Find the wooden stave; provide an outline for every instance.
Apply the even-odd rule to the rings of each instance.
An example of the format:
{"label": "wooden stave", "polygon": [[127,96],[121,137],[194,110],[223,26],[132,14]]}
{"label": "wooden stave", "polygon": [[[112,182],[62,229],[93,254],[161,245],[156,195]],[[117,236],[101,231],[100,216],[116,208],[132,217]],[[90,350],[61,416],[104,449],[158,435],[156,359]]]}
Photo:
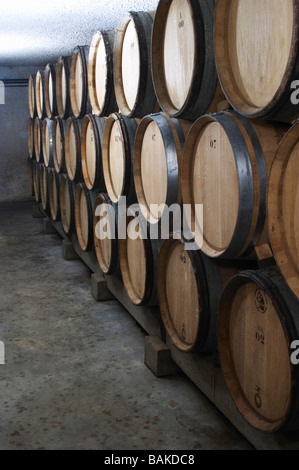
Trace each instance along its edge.
{"label": "wooden stave", "polygon": [[224,45],[222,29],[226,13],[229,11],[229,4],[230,0],[222,0],[217,3],[215,11],[214,32],[214,39],[216,63],[217,71],[222,90],[227,100],[232,108],[245,117],[251,119],[267,119],[277,121],[291,121],[298,117],[299,113],[299,106],[291,103],[291,96],[292,92],[290,88],[291,83],[298,78],[299,72],[299,55],[298,51],[299,37],[298,29],[299,21],[299,10],[297,2],[294,2],[294,22],[293,45],[290,54],[285,76],[272,101],[258,111],[249,105],[245,105],[244,101],[239,95],[241,94],[233,91],[234,97],[230,89],[235,83],[235,79],[226,77],[226,71],[229,62],[224,58],[223,54],[228,52]]}
{"label": "wooden stave", "polygon": [[[214,55],[213,38],[213,30],[215,6],[215,1],[197,0],[189,1],[190,5],[194,11],[193,18],[196,22],[194,30],[196,35],[196,41],[198,48],[197,54],[200,56],[197,60],[197,64],[203,67],[202,71],[198,68],[192,80],[192,85],[187,98],[183,106],[178,111],[170,100],[164,80],[163,61],[161,43],[161,31],[164,31],[165,22],[168,12],[172,0],[164,0],[159,2],[156,12],[153,29],[152,40],[152,72],[155,91],[161,109],[172,117],[178,117],[190,120],[194,120],[198,118],[203,114],[217,111],[217,103],[213,104],[214,98],[219,102],[225,99],[224,95],[220,90],[218,77]],[[207,52],[203,57],[201,53],[203,43],[207,48]],[[201,91],[199,84],[202,85]]]}
{"label": "wooden stave", "polygon": [[[44,73],[45,78],[44,83],[45,104],[46,110],[46,114],[49,119],[53,119],[58,113],[57,107],[56,86],[56,66],[50,63],[46,65]],[[52,91],[53,95],[52,100],[52,107],[50,102],[49,83],[49,79],[50,75],[52,78]]]}
{"label": "wooden stave", "polygon": [[[85,183],[88,189],[94,191],[94,190],[102,192],[106,190],[102,164],[102,149],[103,135],[105,126],[106,118],[97,116],[93,114],[86,114],[82,121],[81,134],[80,141],[81,157],[82,175]],[[95,171],[96,176],[94,181],[90,180],[88,171],[87,166],[85,140],[87,127],[89,122],[92,125],[94,137],[95,137],[96,152]]]}
{"label": "wooden stave", "polygon": [[41,202],[40,183],[41,166],[42,164],[36,161],[34,161],[33,170],[33,179],[34,193],[34,197],[36,202],[39,203]]}
{"label": "wooden stave", "polygon": [[[55,116],[53,120],[53,131],[52,135],[53,143],[53,163],[55,170],[58,174],[66,171],[65,164],[65,149],[64,140],[66,121],[62,119],[58,116]],[[56,138],[57,140],[56,134],[57,126],[59,126],[60,130],[60,134],[62,137],[62,142],[60,138],[61,146],[62,161],[60,165],[57,158],[56,145]]]}
{"label": "wooden stave", "polygon": [[[78,119],[71,115],[66,121],[65,132],[65,161],[66,171],[69,177],[72,181],[81,182],[83,179],[81,160],[81,134],[82,120]],[[74,127],[75,136],[76,142],[76,166],[75,173],[71,174],[69,167],[68,150],[68,133],[71,123]]]}
{"label": "wooden stave", "polygon": [[[95,32],[91,42],[88,58],[88,86],[90,103],[91,103],[92,114],[102,117],[107,116],[114,112],[118,111],[118,107],[115,94],[114,79],[113,56],[113,52],[115,32],[113,31],[107,31],[99,30]],[[93,60],[95,59],[94,54],[95,42],[100,38],[104,41],[107,59],[107,86],[104,104],[101,108],[98,102],[94,85],[95,76]]]}
{"label": "wooden stave", "polygon": [[[75,195],[77,183],[70,180],[67,174],[63,173],[60,176],[59,195],[60,217],[63,231],[69,238],[75,231]],[[69,196],[70,206],[70,221],[68,227],[66,224],[66,219],[64,215],[65,206],[65,197],[64,193],[66,189]]]}
{"label": "wooden stave", "polygon": [[[82,119],[87,114],[92,112],[88,88],[88,60],[89,46],[76,46],[73,50],[70,68],[70,76],[69,80],[70,86],[70,102],[73,115],[78,119]],[[76,62],[76,56],[80,56],[82,63],[82,82],[83,80],[82,99],[80,109],[76,110],[76,97],[74,96],[76,92],[76,83],[74,75]]]}
{"label": "wooden stave", "polygon": [[[88,190],[84,182],[79,182],[76,187],[75,198],[74,202],[75,206],[75,225],[77,238],[82,251],[87,252],[92,250],[93,246],[93,221],[94,205],[96,197],[96,193]],[[80,199],[83,194],[86,199],[87,208],[88,214],[88,221],[87,219],[88,227],[88,238],[85,244],[82,234],[81,220],[80,207]]]}
{"label": "wooden stave", "polygon": [[134,118],[129,118],[119,113],[111,113],[107,119],[106,122],[103,135],[102,152],[102,160],[104,177],[106,190],[112,202],[117,203],[119,199],[113,193],[110,182],[109,159],[109,139],[112,127],[115,121],[117,120],[121,126],[122,134],[124,138],[125,155],[126,163],[123,188],[120,196],[125,196],[127,205],[133,204],[137,201],[137,197],[134,182],[134,169],[133,165],[134,159],[134,142],[138,124]]}
{"label": "wooden stave", "polygon": [[[56,91],[57,113],[61,119],[65,120],[73,114],[70,101],[70,85],[69,81],[70,73],[71,57],[65,56],[66,57],[61,56],[58,59],[56,66]],[[59,82],[61,78],[60,77],[62,67],[64,67],[66,78],[66,100],[65,107],[63,107],[62,100],[62,93],[60,88],[60,84]]]}
{"label": "wooden stave", "polygon": [[[224,258],[256,257],[255,250],[256,246],[270,242],[266,228],[267,222],[266,218],[268,174],[274,155],[272,151],[272,160],[267,157],[267,162],[253,122],[233,111],[223,111],[216,113],[202,116],[195,121],[186,140],[183,159],[182,180],[182,190],[184,203],[193,205],[192,195],[189,182],[191,168],[188,159],[192,158],[192,153],[197,138],[196,133],[208,122],[219,122],[225,130],[233,147],[237,166],[240,201],[236,228],[230,243],[222,253],[212,254],[200,247],[209,256]],[[275,127],[279,140],[285,134],[287,127],[282,123]],[[260,193],[258,202],[246,208],[246,202],[255,200],[255,187],[259,188]],[[246,143],[248,139],[254,150],[254,161],[250,156],[249,149]],[[258,184],[254,185],[253,168],[255,172]],[[273,142],[273,150],[278,145]],[[240,158],[238,162],[236,157]]]}
{"label": "wooden stave", "polygon": [[[129,11],[123,15],[118,25],[114,41],[113,56],[114,78],[114,86],[117,104],[118,104],[119,112],[125,116],[132,118],[136,117],[141,118],[148,114],[153,112],[157,107],[157,99],[152,78],[151,63],[151,49],[152,43],[151,39],[153,24],[153,15],[147,12],[139,12]],[[122,86],[122,55],[121,55],[123,39],[123,34],[130,20],[134,22],[135,27],[138,32],[138,36],[140,56],[140,78],[137,96],[136,100],[132,109],[128,106]]]}
{"label": "wooden stave", "polygon": [[[104,193],[98,193],[96,198],[94,207],[93,226],[94,243],[95,253],[100,267],[102,271],[105,275],[112,275],[120,276],[121,274],[119,261],[118,250],[118,205],[113,203],[109,197],[108,194],[103,192]],[[99,219],[96,215],[96,209],[98,205],[103,203],[110,204],[114,211],[115,215],[115,239],[111,240],[112,247],[110,264],[108,266],[104,261],[101,249],[100,243],[96,235],[96,226],[99,220]]]}
{"label": "wooden stave", "polygon": [[269,296],[276,308],[276,310],[289,343],[291,345],[292,341],[298,339],[299,329],[299,323],[296,314],[298,310],[298,300],[289,288],[277,266],[273,266],[268,268],[253,270],[247,270],[241,271],[231,278],[226,285],[220,300],[218,319],[218,347],[220,363],[226,384],[233,400],[239,411],[247,422],[254,428],[264,433],[273,433],[279,431],[293,431],[299,429],[299,405],[298,401],[299,391],[298,387],[299,381],[298,368],[291,366],[293,399],[287,415],[284,420],[278,422],[266,420],[262,417],[258,416],[247,400],[242,391],[234,370],[230,349],[228,345],[229,338],[229,334],[228,330],[229,326],[228,318],[229,314],[229,306],[238,287],[244,283],[253,281],[259,285]]}
{"label": "wooden stave", "polygon": [[[48,118],[44,118],[42,124],[42,137],[43,157],[44,163],[46,167],[53,167],[54,164],[53,159],[53,120],[52,120]],[[45,134],[48,129],[49,139],[49,148],[47,149],[46,150],[45,145],[46,139]],[[48,154],[48,160],[46,156],[46,155]]]}

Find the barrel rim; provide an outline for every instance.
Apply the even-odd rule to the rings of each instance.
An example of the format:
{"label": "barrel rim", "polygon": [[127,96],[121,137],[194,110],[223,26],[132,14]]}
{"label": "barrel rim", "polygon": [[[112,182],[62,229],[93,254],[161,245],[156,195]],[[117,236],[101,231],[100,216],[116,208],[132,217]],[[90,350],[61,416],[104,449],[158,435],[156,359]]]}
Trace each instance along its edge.
{"label": "barrel rim", "polygon": [[88,232],[88,237],[85,242],[82,232],[81,222],[80,215],[80,205],[79,203],[83,193],[86,200],[88,217],[87,223],[89,228],[93,226],[93,213],[90,196],[90,193],[84,182],[79,182],[76,187],[74,203],[75,203],[75,225],[78,242],[82,251],[87,252],[91,250],[93,239],[93,232],[92,230]]}
{"label": "barrel rim", "polygon": [[[82,174],[81,161],[81,139],[80,135],[81,127],[81,120],[80,120],[73,116],[71,116],[66,120],[65,131],[65,142],[64,140],[65,148],[65,164],[67,173],[71,181],[79,180]],[[73,126],[77,145],[76,146],[76,154],[75,159],[76,167],[74,172],[72,172],[70,166],[69,153],[69,142],[68,138],[71,125]]]}
{"label": "barrel rim", "polygon": [[[36,102],[37,116],[40,120],[46,117],[45,97],[44,92],[44,71],[42,70],[38,70],[36,74],[35,81],[35,94]],[[41,92],[39,91],[39,87],[41,87]],[[41,97],[42,94],[42,99]]]}
{"label": "barrel rim", "polygon": [[[87,59],[88,61],[86,49],[89,49],[89,46],[81,46],[77,45],[73,50],[71,58],[70,71],[69,81],[70,87],[70,102],[73,114],[77,119],[82,119],[87,111],[88,101],[89,97],[88,92],[88,82]],[[76,64],[79,56],[82,67],[82,99],[79,107],[78,105],[76,95],[76,82],[75,78]]]}
{"label": "barrel rim", "polygon": [[[67,174],[62,173],[59,188],[59,202],[61,217],[61,224],[64,232],[67,236],[71,236],[75,230],[75,216],[74,218],[75,210],[75,205],[74,198],[76,186],[76,183],[70,180]],[[65,200],[64,200],[66,188],[68,190],[70,206],[70,220],[68,228],[65,222],[66,222],[63,216],[63,212]]]}
{"label": "barrel rim", "polygon": [[29,74],[28,83],[28,97],[29,111],[30,117],[34,119],[37,115],[36,105],[35,88],[35,80],[36,74]]}
{"label": "barrel rim", "polygon": [[[294,12],[292,42],[287,65],[283,78],[279,87],[272,99],[267,105],[259,108],[247,102],[238,88],[230,68],[230,61],[227,55],[229,50],[225,45],[225,35],[227,24],[227,19],[230,9],[231,0],[219,0],[216,5],[214,27],[214,45],[216,65],[218,75],[224,95],[232,107],[245,117],[252,118],[275,118],[275,114],[279,112],[286,102],[290,100],[290,92],[287,85],[292,79],[296,79],[295,69],[295,65],[299,58],[298,48],[299,42],[299,7],[298,2],[293,2],[293,10]],[[291,113],[292,117],[298,115],[298,105],[295,112]]]}
{"label": "barrel rim", "polygon": [[[39,164],[43,162],[43,156],[42,137],[42,130],[43,120],[36,116],[34,126],[34,133],[35,153],[36,160]],[[39,142],[39,146],[38,148],[38,144]],[[39,133],[38,134],[38,135],[35,134]]]}
{"label": "barrel rim", "polygon": [[[91,190],[99,189],[103,190],[105,186],[104,181],[103,169],[102,160],[102,137],[104,137],[100,135],[98,124],[101,119],[103,129],[105,126],[106,119],[104,117],[100,117],[96,116],[91,113],[87,113],[84,117],[82,121],[81,134],[81,140],[80,144],[81,148],[81,162],[82,170],[84,181],[88,189]],[[95,141],[95,152],[96,156],[95,161],[95,176],[93,181],[89,174],[87,162],[86,145],[86,134],[87,128],[89,124],[91,125],[93,130]]]}
{"label": "barrel rim", "polygon": [[[60,182],[59,176],[56,172],[54,168],[49,168],[49,202],[50,212],[52,220],[56,222],[56,221],[60,220],[60,214],[59,193],[59,180]],[[54,196],[54,191],[56,194],[56,209],[53,198]]]}
{"label": "barrel rim", "polygon": [[[63,172],[65,170],[64,143],[65,124],[66,124],[64,120],[58,116],[53,117],[52,137],[53,143],[52,147],[53,155],[53,162],[55,170],[58,174]],[[62,158],[61,157],[61,162],[60,164],[57,157],[56,144],[56,138],[57,126],[59,126],[61,139],[60,140],[61,152]]]}
{"label": "barrel rim", "polygon": [[35,119],[31,117],[29,117],[27,124],[27,136],[28,154],[30,155],[28,155],[33,161],[35,158],[35,154],[34,135],[34,127]]}
{"label": "barrel rim", "polygon": [[[44,163],[46,167],[51,167],[53,164],[53,146],[52,148],[53,140],[53,122],[49,117],[48,119],[47,117],[43,119],[42,124],[42,145],[43,157]],[[48,132],[49,140],[49,146],[47,150],[45,143],[46,143],[46,135],[45,137],[46,132]]]}

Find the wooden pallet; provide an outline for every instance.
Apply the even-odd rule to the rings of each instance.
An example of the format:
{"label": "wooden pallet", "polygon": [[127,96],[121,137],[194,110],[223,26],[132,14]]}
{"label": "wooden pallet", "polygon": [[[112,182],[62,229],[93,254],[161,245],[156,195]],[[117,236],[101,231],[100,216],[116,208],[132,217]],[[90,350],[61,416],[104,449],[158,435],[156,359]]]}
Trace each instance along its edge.
{"label": "wooden pallet", "polygon": [[[124,287],[121,277],[104,275],[99,267],[94,250],[85,253],[80,247],[76,235],[72,235],[69,239],[65,234],[60,223],[51,221],[53,227],[63,240],[69,240],[78,256],[89,268],[93,273],[98,274],[107,282],[108,289],[126,310],[131,314],[148,336],[158,337],[169,350],[173,362],[217,408],[249,442],[258,450],[299,450],[299,432],[285,433],[280,432],[269,434],[260,432],[249,425],[237,409],[231,397],[225,382],[219,362],[214,354],[205,354],[185,353],[178,350],[166,333],[160,315],[159,308],[151,308],[135,306],[129,298]],[[42,210],[35,207],[35,211],[40,210],[44,217],[48,217]]]}

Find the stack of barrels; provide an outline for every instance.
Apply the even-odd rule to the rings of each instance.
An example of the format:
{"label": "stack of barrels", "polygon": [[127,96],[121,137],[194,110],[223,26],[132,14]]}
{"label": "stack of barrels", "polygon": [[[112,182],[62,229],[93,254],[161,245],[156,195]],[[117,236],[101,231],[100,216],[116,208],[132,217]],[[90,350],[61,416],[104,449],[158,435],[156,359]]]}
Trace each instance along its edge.
{"label": "stack of barrels", "polygon": [[136,305],[159,306],[165,328],[174,346],[185,353],[219,353],[220,365],[230,393],[241,414],[256,429],[267,432],[299,428],[299,372],[291,358],[293,341],[299,340],[299,189],[299,135],[298,130],[299,100],[296,93],[299,66],[299,12],[296,0],[177,0],[160,0],[155,12],[128,12],[120,20],[116,31],[96,31],[89,46],[75,46],[71,57],[60,57],[57,62],[29,77],[28,168],[30,191],[53,220],[60,220],[66,235],[76,234],[82,250],[94,250],[101,269],[107,275],[121,275],[129,299]]}

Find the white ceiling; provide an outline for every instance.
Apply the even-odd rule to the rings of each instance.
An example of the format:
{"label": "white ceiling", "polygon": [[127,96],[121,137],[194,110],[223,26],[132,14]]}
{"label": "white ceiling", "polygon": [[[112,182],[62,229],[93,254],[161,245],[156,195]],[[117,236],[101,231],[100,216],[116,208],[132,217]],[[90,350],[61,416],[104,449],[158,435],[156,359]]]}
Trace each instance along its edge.
{"label": "white ceiling", "polygon": [[37,0],[8,0],[1,2],[0,9],[0,66],[17,66],[55,63],[59,56],[71,55],[73,48],[78,45],[89,45],[94,32],[98,29],[103,30],[110,30],[115,29],[123,14],[128,11],[146,11],[155,10],[159,0]]}

